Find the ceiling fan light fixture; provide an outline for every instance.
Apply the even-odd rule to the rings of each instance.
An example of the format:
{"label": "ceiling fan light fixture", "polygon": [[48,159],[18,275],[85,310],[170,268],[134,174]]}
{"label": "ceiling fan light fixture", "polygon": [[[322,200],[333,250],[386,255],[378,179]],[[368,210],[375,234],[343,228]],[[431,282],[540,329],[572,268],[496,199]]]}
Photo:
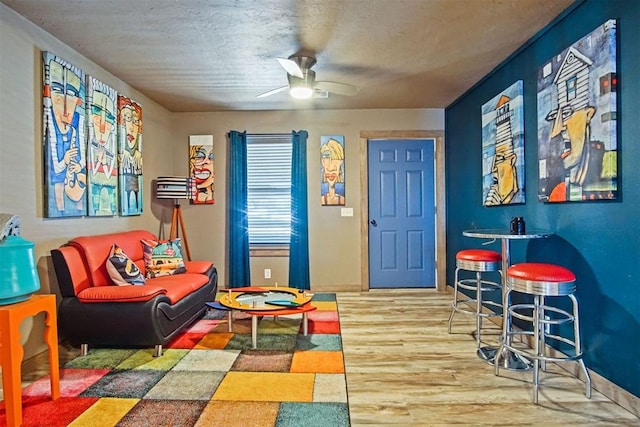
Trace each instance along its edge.
{"label": "ceiling fan light fixture", "polygon": [[311,88],[303,86],[299,86],[295,87],[291,87],[290,90],[290,95],[295,98],[298,99],[307,99],[311,97],[313,93],[313,91]]}
{"label": "ceiling fan light fixture", "polygon": [[357,95],[359,87],[343,83],[327,81],[316,81],[316,72],[310,69],[316,62],[315,58],[311,57],[293,55],[288,58],[277,58],[278,62],[287,72],[287,76],[289,85],[280,87],[261,94],[256,97],[260,98],[267,97],[289,89],[290,96],[297,99],[322,98],[328,98],[330,93],[346,96],[352,96]]}
{"label": "ceiling fan light fixture", "polygon": [[289,84],[290,88],[290,95],[297,99],[307,99],[313,96],[313,89],[315,82],[315,72],[307,69],[303,71],[304,78],[299,78],[292,75],[288,75]]}

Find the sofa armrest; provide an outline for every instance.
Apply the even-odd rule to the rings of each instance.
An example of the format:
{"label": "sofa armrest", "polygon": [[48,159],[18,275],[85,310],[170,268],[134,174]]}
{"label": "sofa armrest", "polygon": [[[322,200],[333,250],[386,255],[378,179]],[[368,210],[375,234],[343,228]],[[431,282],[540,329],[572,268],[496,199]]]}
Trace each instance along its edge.
{"label": "sofa armrest", "polygon": [[75,297],[79,292],[92,286],[82,253],[77,247],[68,245],[50,251],[58,284],[62,297]]}
{"label": "sofa armrest", "polygon": [[83,303],[125,302],[141,302],[148,301],[159,295],[163,295],[168,292],[164,287],[148,284],[149,285],[136,286],[132,285],[128,286],[105,286],[93,287],[82,290],[78,295],[78,300]]}
{"label": "sofa armrest", "polygon": [[208,274],[209,270],[213,267],[213,263],[209,261],[189,261],[185,260],[184,262],[186,269],[188,273]]}

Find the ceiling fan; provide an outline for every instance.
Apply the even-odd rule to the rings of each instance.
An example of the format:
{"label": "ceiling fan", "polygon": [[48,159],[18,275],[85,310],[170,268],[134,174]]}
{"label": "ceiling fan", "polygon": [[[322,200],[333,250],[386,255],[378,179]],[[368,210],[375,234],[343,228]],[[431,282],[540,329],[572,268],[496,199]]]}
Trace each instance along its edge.
{"label": "ceiling fan", "polygon": [[315,80],[315,71],[310,69],[316,64],[316,59],[311,57],[293,55],[288,58],[277,58],[280,64],[287,72],[289,85],[274,89],[259,95],[258,98],[270,96],[289,89],[291,95],[295,98],[304,99],[313,96],[327,98],[329,93],[333,93],[346,96],[353,96],[358,93],[359,88],[352,85],[341,83]]}

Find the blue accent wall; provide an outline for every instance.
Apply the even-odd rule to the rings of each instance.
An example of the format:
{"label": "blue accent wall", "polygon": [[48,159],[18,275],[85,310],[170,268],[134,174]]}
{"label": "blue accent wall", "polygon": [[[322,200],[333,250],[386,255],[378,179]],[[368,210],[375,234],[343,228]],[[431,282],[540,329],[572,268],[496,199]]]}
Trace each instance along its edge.
{"label": "blue accent wall", "polygon": [[[640,398],[640,45],[640,0],[586,0],[578,2],[445,110],[447,215],[447,283],[453,283],[456,252],[464,248],[481,247],[499,250],[499,242],[483,247],[480,240],[462,237],[462,230],[474,228],[508,228],[512,216],[524,216],[528,228],[545,229],[555,232],[553,238],[511,242],[512,262],[549,262],[567,267],[576,273],[583,345],[587,367]],[[609,19],[617,19],[618,51],[618,199],[614,201],[574,203],[538,203],[538,153],[536,103],[537,87],[537,69],[556,54],[595,29]],[[521,78],[524,82],[526,204],[484,208],[482,199],[481,164],[481,105]]]}

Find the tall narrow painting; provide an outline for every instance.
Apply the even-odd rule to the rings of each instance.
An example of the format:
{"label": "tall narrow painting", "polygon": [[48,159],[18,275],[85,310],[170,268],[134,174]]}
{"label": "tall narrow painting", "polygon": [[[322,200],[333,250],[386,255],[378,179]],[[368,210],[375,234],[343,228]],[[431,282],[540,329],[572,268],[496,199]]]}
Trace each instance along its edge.
{"label": "tall narrow painting", "polygon": [[524,142],[523,85],[523,80],[519,80],[482,106],[482,164],[483,200],[484,206],[494,206],[525,203]]}
{"label": "tall narrow painting", "polygon": [[539,181],[539,200],[545,202],[574,202],[617,199],[617,169],[616,20],[608,20],[593,31],[546,62],[538,71],[538,92],[537,101]]}
{"label": "tall narrow painting", "polygon": [[344,136],[321,136],[321,145],[320,149],[321,165],[321,206],[345,206],[345,186],[344,161],[345,157],[344,152]]}
{"label": "tall narrow painting", "polygon": [[117,186],[118,182],[117,141],[117,95],[114,89],[91,76],[87,77],[87,104],[88,126],[87,162],[88,178],[88,216],[113,216],[118,214],[118,203]]}
{"label": "tall narrow painting", "polygon": [[43,69],[44,73],[43,90],[43,114],[44,190],[44,216],[48,218],[83,216],[87,214],[86,191],[86,160],[85,121],[85,74],[82,70],[50,52],[43,52]]}
{"label": "tall narrow painting", "polygon": [[124,216],[139,215],[143,213],[143,166],[142,143],[143,128],[142,123],[142,108],[140,104],[123,95],[118,95],[118,132],[119,144],[118,148],[119,164],[120,215]]}
{"label": "tall narrow painting", "polygon": [[213,142],[213,135],[191,135],[189,138],[189,173],[195,184],[195,194],[189,203],[194,204],[214,204],[214,165]]}

